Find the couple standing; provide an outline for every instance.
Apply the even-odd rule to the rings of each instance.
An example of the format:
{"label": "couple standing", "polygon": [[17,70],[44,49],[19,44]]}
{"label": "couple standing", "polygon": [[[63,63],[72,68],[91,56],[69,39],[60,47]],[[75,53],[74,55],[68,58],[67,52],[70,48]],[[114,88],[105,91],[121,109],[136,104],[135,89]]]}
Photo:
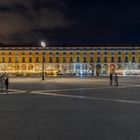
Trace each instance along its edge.
{"label": "couple standing", "polygon": [[117,85],[118,87],[118,77],[117,73],[114,74],[114,76],[111,72],[109,76],[110,82],[110,87],[113,83],[113,79],[116,87]]}
{"label": "couple standing", "polygon": [[2,92],[5,84],[5,88],[7,92],[8,91],[9,81],[9,80],[8,76],[4,77],[6,76],[2,75],[0,77],[0,84],[1,90]]}

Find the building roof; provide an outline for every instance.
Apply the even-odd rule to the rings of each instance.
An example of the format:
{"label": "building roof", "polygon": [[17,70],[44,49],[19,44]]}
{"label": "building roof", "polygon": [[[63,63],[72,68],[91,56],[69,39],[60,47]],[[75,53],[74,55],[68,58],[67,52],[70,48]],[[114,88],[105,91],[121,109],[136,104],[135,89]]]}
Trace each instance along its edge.
{"label": "building roof", "polygon": [[[76,43],[78,44],[74,43],[76,44],[71,44],[57,43],[50,43],[45,47],[140,47],[140,44],[80,44]],[[19,43],[17,44],[6,44],[0,43],[0,47],[41,47],[40,44],[23,44]]]}

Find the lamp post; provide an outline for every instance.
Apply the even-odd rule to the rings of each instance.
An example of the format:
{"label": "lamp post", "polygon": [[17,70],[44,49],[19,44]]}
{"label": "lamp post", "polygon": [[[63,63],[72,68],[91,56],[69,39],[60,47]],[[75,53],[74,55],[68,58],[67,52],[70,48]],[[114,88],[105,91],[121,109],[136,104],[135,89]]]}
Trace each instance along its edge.
{"label": "lamp post", "polygon": [[42,80],[44,80],[44,51],[46,44],[45,42],[41,42],[42,50]]}

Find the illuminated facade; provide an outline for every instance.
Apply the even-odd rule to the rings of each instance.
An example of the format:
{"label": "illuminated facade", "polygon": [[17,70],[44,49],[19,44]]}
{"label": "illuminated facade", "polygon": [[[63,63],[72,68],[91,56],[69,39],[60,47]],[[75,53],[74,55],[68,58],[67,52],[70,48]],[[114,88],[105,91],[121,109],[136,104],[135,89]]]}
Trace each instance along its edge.
{"label": "illuminated facade", "polygon": [[[96,75],[97,73],[100,75],[107,75],[111,72],[116,72],[122,75],[140,75],[140,46],[128,45],[90,45],[70,44],[51,44],[45,48],[44,59],[45,57],[45,74],[48,75]],[[22,75],[31,74],[40,74],[42,70],[42,61],[43,55],[41,46],[33,45],[17,45],[19,44],[13,45],[6,45],[0,44],[0,73],[19,74],[24,74]]]}

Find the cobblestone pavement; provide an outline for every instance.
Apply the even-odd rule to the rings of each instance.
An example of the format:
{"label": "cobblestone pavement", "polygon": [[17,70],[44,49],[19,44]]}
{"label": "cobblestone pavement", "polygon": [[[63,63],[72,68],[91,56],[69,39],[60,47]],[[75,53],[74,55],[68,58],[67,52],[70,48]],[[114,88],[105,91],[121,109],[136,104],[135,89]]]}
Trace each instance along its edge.
{"label": "cobblestone pavement", "polygon": [[108,78],[49,78],[43,81],[37,78],[22,78],[10,78],[10,89],[8,93],[4,92],[0,92],[0,140],[140,140],[140,91],[140,82],[139,77],[129,77],[125,78],[120,78],[118,87],[114,86],[110,87],[108,84]]}

